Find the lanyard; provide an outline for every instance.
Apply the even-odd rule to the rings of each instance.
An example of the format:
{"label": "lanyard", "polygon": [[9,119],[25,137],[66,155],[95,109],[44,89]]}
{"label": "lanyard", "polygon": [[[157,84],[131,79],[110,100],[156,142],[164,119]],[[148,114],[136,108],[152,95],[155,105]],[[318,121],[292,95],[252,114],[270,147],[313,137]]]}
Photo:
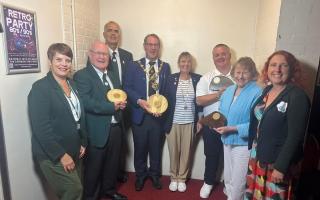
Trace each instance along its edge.
{"label": "lanyard", "polygon": [[[80,103],[74,91],[70,85],[69,81],[67,81],[69,89],[70,89],[71,93],[70,92],[70,97],[66,95],[65,91],[64,94],[66,96],[67,100],[69,103],[70,106],[71,104],[72,113],[75,113],[76,115],[75,121],[79,121],[81,113]],[[73,103],[72,99],[72,95],[74,96],[75,104]]]}

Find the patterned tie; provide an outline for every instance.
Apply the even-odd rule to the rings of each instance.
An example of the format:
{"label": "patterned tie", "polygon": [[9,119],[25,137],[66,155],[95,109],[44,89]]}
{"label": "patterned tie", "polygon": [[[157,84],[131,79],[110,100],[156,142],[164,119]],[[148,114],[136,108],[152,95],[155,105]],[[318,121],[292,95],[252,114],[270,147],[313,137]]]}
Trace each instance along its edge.
{"label": "patterned tie", "polygon": [[150,61],[149,64],[150,65],[149,70],[149,96],[150,96],[156,93],[155,89],[151,86],[157,83],[157,82],[156,78],[157,79],[155,72],[155,68],[154,67],[155,63],[154,61]]}
{"label": "patterned tie", "polygon": [[115,51],[112,53],[111,62],[111,68],[112,69],[108,70],[108,74],[114,73],[113,74],[113,75],[110,76],[113,77],[113,80],[116,85],[121,85],[121,80],[119,74],[119,67],[117,62],[116,55],[117,53]]}

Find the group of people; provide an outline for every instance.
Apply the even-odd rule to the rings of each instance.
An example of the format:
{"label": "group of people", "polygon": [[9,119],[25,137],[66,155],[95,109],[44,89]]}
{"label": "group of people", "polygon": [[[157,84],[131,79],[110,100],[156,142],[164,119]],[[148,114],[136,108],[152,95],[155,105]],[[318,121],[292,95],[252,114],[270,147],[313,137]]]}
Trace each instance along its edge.
{"label": "group of people", "polygon": [[[217,181],[220,157],[223,151],[224,168],[223,177],[225,186],[224,191],[229,200],[252,199],[290,199],[292,195],[292,179],[302,157],[303,143],[307,123],[310,104],[307,95],[298,85],[300,62],[288,51],[276,51],[267,59],[260,76],[253,60],[248,57],[242,57],[232,65],[230,48],[225,44],[219,44],[214,47],[212,52],[214,67],[203,76],[193,72],[193,56],[188,52],[183,52],[179,55],[177,64],[180,71],[171,75],[169,64],[159,59],[161,46],[160,39],[157,34],[149,34],[144,38],[143,45],[145,57],[135,62],[131,53],[119,47],[120,37],[120,25],[111,20],[104,27],[105,42],[94,41],[89,50],[87,66],[75,73],[72,80],[70,76],[73,56],[70,46],[62,43],[52,44],[47,51],[50,67],[48,75],[34,83],[28,97],[28,104],[32,135],[32,149],[35,159],[46,179],[60,200],[68,200],[109,198],[119,200],[128,199],[125,195],[118,193],[116,187],[117,180],[125,182],[128,177],[124,171],[125,143],[127,128],[132,127],[134,147],[135,191],[143,190],[146,179],[150,178],[155,189],[162,189],[161,177],[161,150],[165,134],[169,150],[171,182],[168,187],[170,191],[186,192],[187,188],[186,182],[190,172],[190,160],[195,134],[203,133],[205,161],[204,183],[200,191],[200,198],[208,198]],[[160,94],[166,97],[169,108],[163,113],[152,113],[147,99],[154,94]],[[225,126],[214,128],[203,125],[198,121],[215,111],[219,112],[227,118]],[[215,76],[224,76],[233,80],[234,85],[214,91],[210,89],[210,83]],[[105,95],[111,89],[122,89],[127,93],[128,99],[124,101],[110,102]]]}

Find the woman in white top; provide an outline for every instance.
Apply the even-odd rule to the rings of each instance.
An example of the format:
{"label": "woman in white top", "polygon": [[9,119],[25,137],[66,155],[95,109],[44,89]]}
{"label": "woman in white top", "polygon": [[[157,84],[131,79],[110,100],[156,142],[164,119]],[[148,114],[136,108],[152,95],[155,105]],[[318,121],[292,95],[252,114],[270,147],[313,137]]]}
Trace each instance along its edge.
{"label": "woman in white top", "polygon": [[201,76],[198,74],[192,73],[192,55],[188,52],[182,52],[179,56],[178,61],[178,65],[180,72],[170,75],[166,83],[165,95],[169,103],[165,119],[166,119],[164,127],[166,133],[170,158],[170,166],[171,182],[168,188],[172,191],[186,192],[186,186],[185,182],[189,171],[189,160],[192,144],[194,133],[194,128],[198,120],[197,116],[200,108],[196,106],[195,95],[196,85]]}

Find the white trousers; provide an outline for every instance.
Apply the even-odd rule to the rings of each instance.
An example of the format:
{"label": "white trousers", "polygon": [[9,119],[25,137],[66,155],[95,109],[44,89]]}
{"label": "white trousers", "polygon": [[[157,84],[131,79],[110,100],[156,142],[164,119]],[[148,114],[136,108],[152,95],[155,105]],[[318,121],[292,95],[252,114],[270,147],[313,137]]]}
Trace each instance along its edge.
{"label": "white trousers", "polygon": [[228,196],[228,200],[242,200],[244,197],[247,170],[250,152],[248,149],[248,146],[225,145],[224,145],[224,180],[226,192],[227,196]]}

